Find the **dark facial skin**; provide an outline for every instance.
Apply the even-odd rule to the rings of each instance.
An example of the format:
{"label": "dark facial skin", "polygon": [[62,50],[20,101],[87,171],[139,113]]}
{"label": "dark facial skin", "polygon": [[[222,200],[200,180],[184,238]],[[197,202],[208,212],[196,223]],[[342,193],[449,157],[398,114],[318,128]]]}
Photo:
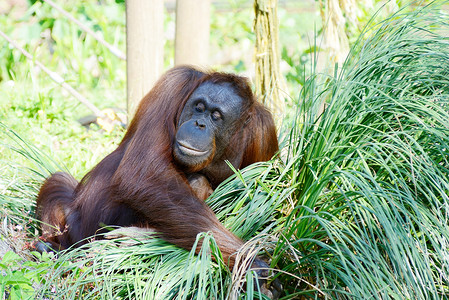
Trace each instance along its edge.
{"label": "dark facial skin", "polygon": [[198,87],[187,101],[181,114],[173,148],[173,154],[176,162],[185,168],[190,172],[197,172],[201,170],[211,163],[216,157],[220,158],[230,142],[232,136],[236,131],[237,122],[241,115],[242,106],[243,100],[236,94],[231,86],[227,84],[216,84],[209,82],[205,82]]}

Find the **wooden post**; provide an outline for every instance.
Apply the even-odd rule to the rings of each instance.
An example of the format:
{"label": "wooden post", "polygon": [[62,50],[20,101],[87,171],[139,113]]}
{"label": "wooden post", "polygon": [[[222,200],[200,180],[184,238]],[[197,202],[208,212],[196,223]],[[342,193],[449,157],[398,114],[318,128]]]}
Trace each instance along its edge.
{"label": "wooden post", "polygon": [[152,87],[163,71],[163,47],[164,43],[163,28],[164,2],[160,0],[127,0],[126,5],[127,63],[127,103],[128,121],[132,118],[139,102],[142,98]]}
{"label": "wooden post", "polygon": [[278,33],[279,27],[279,23],[277,15],[277,8],[278,0],[254,0],[255,17],[254,24],[254,29],[256,37],[255,50],[255,63],[256,67],[255,78],[256,93],[262,100],[265,105],[273,114],[276,121],[278,122],[282,119],[285,108],[285,95],[287,95],[287,89],[286,84],[280,72],[280,54]]}
{"label": "wooden post", "polygon": [[176,9],[176,24],[175,47],[175,65],[185,64],[200,65],[207,65],[209,62],[209,45],[210,23],[210,0],[177,0]]}

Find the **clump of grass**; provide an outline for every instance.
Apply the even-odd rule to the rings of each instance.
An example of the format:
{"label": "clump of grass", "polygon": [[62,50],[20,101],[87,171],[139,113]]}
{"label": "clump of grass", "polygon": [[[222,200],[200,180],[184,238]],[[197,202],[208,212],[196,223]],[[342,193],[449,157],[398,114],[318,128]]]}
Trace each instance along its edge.
{"label": "clump of grass", "polygon": [[[291,295],[303,294],[334,298],[360,298],[435,299],[448,297],[448,257],[449,228],[447,215],[449,184],[449,60],[448,15],[437,8],[441,1],[406,14],[399,12],[376,26],[369,28],[370,35],[362,36],[353,48],[338,77],[328,78],[324,85],[319,85],[317,78],[311,78],[303,90],[302,99],[306,108],[298,114],[296,123],[289,137],[289,157],[286,163],[293,184],[298,185],[294,195],[295,208],[286,221],[274,257],[278,259],[283,270],[299,275],[310,284],[300,283]],[[321,116],[315,113],[324,100],[327,107]],[[285,253],[290,253],[287,260]]]}
{"label": "clump of grass", "polygon": [[[134,237],[131,229],[123,238],[93,241],[82,247],[74,249],[61,255],[55,263],[55,268],[49,271],[46,283],[39,291],[39,297],[63,297],[69,299],[75,299],[81,295],[90,299],[130,298],[137,299],[224,299],[233,294],[232,300],[246,290],[257,297],[261,296],[258,290],[253,290],[254,285],[246,285],[246,267],[243,271],[235,268],[233,275],[222,260],[221,254],[211,234],[200,234],[197,239],[204,239],[201,250],[199,254],[179,248],[158,238],[149,232],[147,238],[140,235]],[[259,247],[254,243],[258,242],[266,247],[273,247],[273,240],[268,237],[276,222],[273,216],[281,205],[281,196],[289,191],[275,191],[278,187],[270,177],[276,168],[273,164],[266,163],[252,166],[244,172],[231,178],[215,192],[216,196],[209,199],[209,203],[216,211],[219,218],[239,236],[247,240],[257,233],[264,232],[265,236],[261,234],[242,251],[240,261],[244,264],[248,264],[243,254],[251,251],[250,260],[257,255]]]}
{"label": "clump of grass", "polygon": [[170,299],[174,298],[185,299],[211,299],[208,297],[224,298],[225,289],[223,283],[230,280],[224,274],[223,264],[212,262],[211,257],[211,252],[217,255],[217,247],[211,236],[203,233],[200,238],[204,239],[202,249],[198,255],[162,241],[148,233],[147,238],[122,238],[111,240],[94,241],[84,248],[65,253],[59,259],[60,264],[50,273],[45,284],[40,290],[40,298],[55,297],[61,297],[65,299],[76,299],[81,295],[89,299],[110,299],[114,298],[137,299]]}

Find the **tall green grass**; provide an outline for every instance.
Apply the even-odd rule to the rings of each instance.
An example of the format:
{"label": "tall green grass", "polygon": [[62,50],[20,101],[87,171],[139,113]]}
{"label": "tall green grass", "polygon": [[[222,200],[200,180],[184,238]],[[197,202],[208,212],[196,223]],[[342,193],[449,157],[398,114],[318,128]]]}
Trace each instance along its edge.
{"label": "tall green grass", "polygon": [[[437,1],[431,5],[406,13],[399,12],[381,23],[367,28],[351,51],[346,62],[334,77],[315,75],[307,81],[299,98],[295,120],[285,131],[280,160],[254,165],[237,173],[218,188],[208,202],[222,222],[238,236],[249,241],[242,253],[251,253],[250,259],[258,253],[270,261],[277,277],[284,285],[284,298],[359,299],[449,299],[449,15],[438,8],[447,1]],[[239,268],[229,271],[221,261],[213,261],[210,256],[221,257],[212,236],[206,234],[199,237],[205,239],[200,256],[178,248],[154,237],[132,237],[92,242],[83,248],[60,254],[45,278],[36,289],[37,297],[67,299],[238,299],[252,299],[260,296],[251,284],[243,284],[254,279]],[[325,102],[325,109],[321,114],[319,107]],[[241,256],[242,264],[249,263]]]}
{"label": "tall green grass", "polygon": [[[334,298],[379,299],[446,299],[449,294],[449,227],[448,223],[449,187],[449,17],[436,6],[442,1],[406,14],[399,12],[376,26],[369,28],[352,49],[338,76],[331,78],[322,86],[316,78],[311,78],[303,90],[302,100],[307,110],[300,110],[289,138],[289,154],[286,164],[292,185],[297,185],[293,197],[294,207],[284,224],[274,256],[283,270],[299,275],[306,283],[300,282],[295,293]],[[324,100],[327,107],[320,116],[315,113]]]}

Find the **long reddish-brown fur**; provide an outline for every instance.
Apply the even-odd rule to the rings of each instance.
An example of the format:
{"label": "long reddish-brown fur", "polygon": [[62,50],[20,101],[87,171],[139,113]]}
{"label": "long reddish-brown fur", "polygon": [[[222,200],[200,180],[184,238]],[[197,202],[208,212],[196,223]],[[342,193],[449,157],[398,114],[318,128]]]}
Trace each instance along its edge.
{"label": "long reddish-brown fur", "polygon": [[[235,75],[215,72],[204,72],[185,66],[171,69],[158,81],[153,89],[142,99],[134,118],[118,148],[107,156],[84,177],[79,184],[73,177],[65,173],[57,173],[48,178],[41,188],[37,200],[37,215],[43,222],[43,234],[54,247],[65,249],[75,244],[82,244],[85,239],[96,234],[104,232],[101,225],[135,226],[151,228],[160,233],[165,240],[187,249],[191,249],[198,233],[212,231],[225,260],[232,267],[234,263],[233,255],[242,245],[242,241],[222,225],[211,210],[196,194],[189,185],[184,172],[173,160],[172,147],[180,114],[188,98],[201,83],[208,81],[215,83],[229,83],[244,101],[244,106],[240,120],[241,129],[236,132],[226,151],[226,158],[239,158],[233,160],[241,162],[235,168],[241,168],[258,161],[268,161],[278,150],[277,138],[274,124],[270,114],[256,100],[246,79]],[[223,161],[223,170],[217,172],[215,178],[209,178],[213,187],[233,173]]]}

